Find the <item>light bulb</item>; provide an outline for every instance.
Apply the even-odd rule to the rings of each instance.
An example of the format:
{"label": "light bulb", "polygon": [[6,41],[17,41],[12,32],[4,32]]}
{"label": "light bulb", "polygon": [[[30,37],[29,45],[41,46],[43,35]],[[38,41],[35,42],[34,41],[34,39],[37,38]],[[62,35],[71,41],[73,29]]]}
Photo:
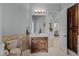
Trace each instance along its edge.
{"label": "light bulb", "polygon": [[35,11],[36,12],[38,12],[37,8]]}
{"label": "light bulb", "polygon": [[38,11],[41,12],[41,10]]}
{"label": "light bulb", "polygon": [[44,10],[41,11],[44,12]]}

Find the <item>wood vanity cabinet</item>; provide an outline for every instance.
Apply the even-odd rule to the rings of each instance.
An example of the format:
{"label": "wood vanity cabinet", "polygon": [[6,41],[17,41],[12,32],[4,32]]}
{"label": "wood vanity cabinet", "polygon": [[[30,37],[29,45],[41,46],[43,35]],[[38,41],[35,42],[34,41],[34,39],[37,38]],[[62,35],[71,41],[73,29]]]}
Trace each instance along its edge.
{"label": "wood vanity cabinet", "polygon": [[31,53],[38,52],[48,52],[48,37],[32,37],[31,40]]}
{"label": "wood vanity cabinet", "polygon": [[77,48],[78,44],[77,45],[78,38],[77,40],[78,32],[78,11],[79,13],[78,8],[79,4],[76,4],[72,6],[73,7],[68,8],[67,13],[67,48],[71,50],[76,53],[78,53],[78,46]]}

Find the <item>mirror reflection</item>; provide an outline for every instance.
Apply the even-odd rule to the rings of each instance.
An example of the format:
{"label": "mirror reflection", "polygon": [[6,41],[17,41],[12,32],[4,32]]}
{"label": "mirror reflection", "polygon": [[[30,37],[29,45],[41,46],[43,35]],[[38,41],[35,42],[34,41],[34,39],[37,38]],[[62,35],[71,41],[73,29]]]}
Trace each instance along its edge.
{"label": "mirror reflection", "polygon": [[45,23],[46,16],[44,15],[39,16],[41,15],[32,15],[32,33],[45,33],[45,24],[46,22]]}

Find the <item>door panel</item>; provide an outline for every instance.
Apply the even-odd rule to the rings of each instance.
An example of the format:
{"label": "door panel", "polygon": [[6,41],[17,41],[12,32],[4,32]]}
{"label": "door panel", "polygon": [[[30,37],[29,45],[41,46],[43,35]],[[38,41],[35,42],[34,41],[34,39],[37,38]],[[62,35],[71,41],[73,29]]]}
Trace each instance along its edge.
{"label": "door panel", "polygon": [[77,40],[78,28],[78,4],[75,4],[75,5],[68,9],[67,12],[67,41],[68,43],[67,42],[68,49],[69,49],[77,53]]}

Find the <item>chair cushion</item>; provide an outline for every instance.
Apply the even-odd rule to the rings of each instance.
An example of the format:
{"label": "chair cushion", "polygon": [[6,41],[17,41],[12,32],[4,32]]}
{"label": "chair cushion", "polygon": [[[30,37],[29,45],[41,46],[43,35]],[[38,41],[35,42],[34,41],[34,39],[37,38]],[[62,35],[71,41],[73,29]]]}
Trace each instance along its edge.
{"label": "chair cushion", "polygon": [[11,49],[10,52],[11,55],[15,55],[16,56],[21,55],[21,50],[18,48],[13,48],[15,49]]}

